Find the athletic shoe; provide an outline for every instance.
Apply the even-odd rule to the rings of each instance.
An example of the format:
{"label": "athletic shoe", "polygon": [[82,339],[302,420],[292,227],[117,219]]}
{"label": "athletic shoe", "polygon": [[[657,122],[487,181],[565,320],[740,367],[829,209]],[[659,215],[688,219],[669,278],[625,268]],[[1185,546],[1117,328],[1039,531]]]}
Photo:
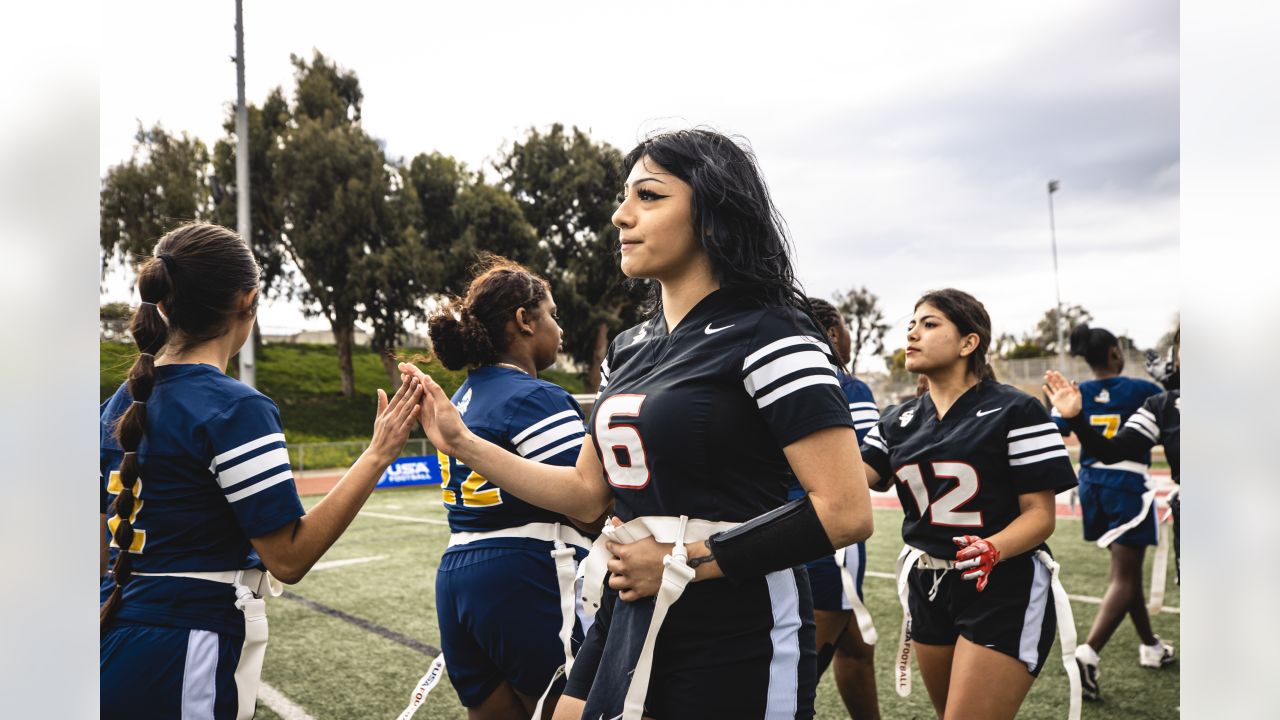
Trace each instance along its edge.
{"label": "athletic shoe", "polygon": [[1085,700],[1096,701],[1101,700],[1099,681],[1099,665],[1096,654],[1085,649],[1085,646],[1078,646],[1076,654],[1076,660],[1082,685],[1082,696]]}
{"label": "athletic shoe", "polygon": [[1141,667],[1160,668],[1173,662],[1175,650],[1173,646],[1166,643],[1157,636],[1155,645],[1140,645],[1139,652],[1139,660]]}

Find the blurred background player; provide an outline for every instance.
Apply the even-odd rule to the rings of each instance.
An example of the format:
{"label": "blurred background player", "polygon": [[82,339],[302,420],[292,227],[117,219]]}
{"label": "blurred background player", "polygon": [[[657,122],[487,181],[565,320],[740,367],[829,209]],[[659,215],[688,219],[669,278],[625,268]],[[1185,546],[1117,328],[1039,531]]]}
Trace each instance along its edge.
{"label": "blurred background player", "polygon": [[[591,544],[564,516],[532,505],[492,484],[462,462],[441,452],[442,492],[452,535],[436,575],[436,609],[448,675],[471,719],[530,718],[538,700],[582,638],[582,628],[571,609],[576,565]],[[451,400],[470,431],[515,455],[551,465],[572,466],[578,457],[585,433],[581,408],[567,391],[536,376],[555,362],[563,337],[547,282],[520,265],[496,256],[483,259],[463,298],[440,308],[428,321],[432,350],[445,368],[470,370]],[[557,680],[542,709],[549,718],[564,680]],[[562,612],[562,589],[569,594],[568,613]]]}
{"label": "blurred background player", "polygon": [[111,719],[252,718],[267,636],[263,595],[281,592],[273,577],[296,584],[348,526],[389,464],[398,457],[416,421],[422,386],[405,382],[390,402],[381,389],[371,443],[329,494],[307,513],[298,499],[277,406],[269,398],[223,373],[229,360],[243,346],[253,327],[260,284],[258,267],[245,243],[234,233],[217,225],[193,223],[177,228],[160,239],[151,258],[139,267],[137,283],[142,302],[131,321],[130,333],[141,352],[126,381],[102,406],[100,437],[102,552],[100,671],[101,717]]}
{"label": "blurred background player", "polygon": [[918,650],[918,665],[938,717],[1013,718],[1048,656],[1056,627],[1074,628],[1068,601],[1045,543],[1055,529],[1055,494],[1077,483],[1061,436],[1041,403],[1015,388],[996,382],[986,357],[991,338],[990,319],[982,304],[965,292],[947,289],[928,293],[919,299],[907,331],[906,370],[928,376],[928,390],[918,398],[888,409],[864,439],[862,451],[871,488],[883,491],[896,484],[904,515],[902,534],[906,546],[899,558],[899,587],[904,610],[903,649],[899,651],[899,694],[909,691],[910,648]]}
{"label": "blurred background player", "polygon": [[[1106,591],[1085,643],[1076,648],[1085,699],[1099,700],[1098,656],[1127,613],[1143,645],[1157,649],[1165,647],[1151,629],[1142,584],[1146,548],[1158,543],[1158,522],[1153,481],[1149,477],[1150,454],[1106,464],[1082,447],[1079,459],[1080,468],[1078,494],[1082,512],[1084,538],[1110,551],[1110,572]],[[1083,324],[1073,329],[1070,336],[1070,354],[1086,359],[1095,377],[1078,385],[1083,401],[1081,421],[1093,426],[1106,438],[1114,437],[1124,422],[1150,397],[1161,393],[1161,388],[1151,381],[1122,376],[1126,357],[1115,334]],[[1064,436],[1072,431],[1056,407],[1051,413]]]}
{"label": "blurred background player", "polygon": [[[822,557],[807,564],[814,606],[818,680],[830,663],[833,667],[835,682],[843,702],[854,720],[874,720],[880,717],[874,670],[875,630],[862,598],[866,559],[865,541],[837,550],[835,556]],[[809,297],[809,308],[830,342],[836,354],[838,378],[849,407],[859,443],[879,419],[879,411],[870,388],[850,372],[851,336],[839,311],[826,300]],[[792,482],[787,498],[794,501],[805,492],[798,482]],[[857,597],[848,598],[841,574],[846,572]],[[858,602],[857,613],[859,622],[850,622],[855,610],[851,600]],[[865,638],[860,624],[869,628]]]}

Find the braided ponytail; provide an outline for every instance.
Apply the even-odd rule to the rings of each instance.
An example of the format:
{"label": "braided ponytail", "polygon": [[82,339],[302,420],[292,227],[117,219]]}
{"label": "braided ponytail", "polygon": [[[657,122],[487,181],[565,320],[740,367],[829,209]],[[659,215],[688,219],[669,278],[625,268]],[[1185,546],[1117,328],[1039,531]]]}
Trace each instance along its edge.
{"label": "braided ponytail", "polygon": [[483,254],[475,268],[476,276],[470,283],[465,297],[446,303],[428,319],[428,332],[434,354],[447,369],[457,370],[467,366],[476,367],[496,363],[510,341],[505,332],[507,322],[513,318],[517,309],[533,310],[549,295],[549,288],[544,280],[519,264],[495,255]]}
{"label": "braided ponytail", "polygon": [[115,586],[100,610],[100,628],[106,628],[118,607],[124,586],[131,578],[134,531],[132,521],[142,502],[137,499],[142,486],[137,457],[137,450],[145,433],[147,418],[147,402],[155,385],[155,355],[161,352],[168,340],[168,325],[158,309],[158,303],[168,300],[172,293],[172,283],[165,260],[155,256],[140,269],[138,284],[142,301],[130,322],[130,332],[139,350],[139,355],[128,375],[128,392],[133,401],[116,423],[115,436],[125,454],[118,471],[121,490],[107,512],[115,522],[111,537],[119,551],[109,572]]}

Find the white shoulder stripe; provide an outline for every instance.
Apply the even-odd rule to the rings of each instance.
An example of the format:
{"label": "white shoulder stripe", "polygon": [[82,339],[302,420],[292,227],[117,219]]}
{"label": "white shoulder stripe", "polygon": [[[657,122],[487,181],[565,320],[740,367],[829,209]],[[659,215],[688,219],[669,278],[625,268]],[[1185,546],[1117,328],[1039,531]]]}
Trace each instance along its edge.
{"label": "white shoulder stripe", "polygon": [[517,451],[522,456],[527,457],[539,450],[551,444],[571,436],[580,436],[585,434],[585,426],[579,421],[574,420],[561,423],[543,432],[534,435],[515,447]]}
{"label": "white shoulder stripe", "polygon": [[276,448],[234,466],[217,472],[217,481],[220,486],[225,489],[245,481],[268,470],[283,465],[287,467],[290,463],[288,453],[285,448]]}
{"label": "white shoulder stripe", "polygon": [[835,369],[826,356],[821,353],[806,350],[779,357],[757,368],[746,377],[743,384],[749,394],[754,397],[758,390],[771,384],[790,374],[807,369],[821,369],[829,371],[833,379],[835,378]]}
{"label": "white shoulder stripe", "polygon": [[1061,434],[1044,435],[1011,442],[1008,446],[1008,453],[1010,456],[1051,447],[1065,447]]}
{"label": "white shoulder stripe", "polygon": [[538,422],[531,425],[521,432],[512,438],[512,443],[516,445],[520,444],[525,439],[542,428],[554,423],[561,422],[565,419],[571,417],[578,417],[578,413],[573,408],[550,416]]}
{"label": "white shoulder stripe", "polygon": [[779,399],[806,387],[823,384],[827,384],[839,387],[839,382],[832,371],[832,374],[812,375],[802,377],[781,386],[756,399],[758,407],[762,409]]}
{"label": "white shoulder stripe", "polygon": [[1134,429],[1155,443],[1159,443],[1159,433],[1158,429],[1154,431],[1145,426],[1140,422],[1135,421],[1138,416],[1134,415],[1126,422],[1124,427]]}
{"label": "white shoulder stripe", "polygon": [[291,471],[287,470],[264,479],[226,496],[228,502],[233,503],[244,499],[285,481],[292,479]]}
{"label": "white shoulder stripe", "polygon": [[272,433],[258,438],[215,456],[213,461],[215,466],[223,464],[245,453],[258,448],[264,445],[274,442],[285,442],[285,435],[282,433]]}
{"label": "white shoulder stripe", "polygon": [[1140,415],[1148,419],[1153,423],[1158,424],[1158,421],[1156,417],[1151,411],[1144,407],[1142,407],[1136,411],[1135,415]]}
{"label": "white shoulder stripe", "polygon": [[1018,428],[1007,433],[1007,438],[1011,439],[1025,435],[1050,431],[1057,433],[1058,429],[1056,424],[1050,422],[1037,425]]}
{"label": "white shoulder stripe", "polygon": [[867,428],[872,427],[876,425],[876,421],[855,421],[855,430],[861,430]]}
{"label": "white shoulder stripe", "polygon": [[855,422],[862,421],[870,421],[874,422],[879,420],[880,416],[877,410],[855,410],[851,412],[851,417]]}
{"label": "white shoulder stripe", "polygon": [[1126,421],[1125,425],[1139,426],[1154,434],[1159,434],[1159,424],[1145,415],[1134,414]]}
{"label": "white shoulder stripe", "polygon": [[798,335],[780,339],[769,344],[747,356],[743,364],[744,371],[760,359],[776,351],[789,347],[799,345],[809,345],[818,348],[830,356],[830,350],[824,342],[809,336]]}
{"label": "white shoulder stripe", "polygon": [[850,410],[861,409],[869,409],[878,411],[878,406],[873,402],[854,402],[849,404]]}
{"label": "white shoulder stripe", "polygon": [[1068,458],[1070,456],[1064,446],[1063,448],[1049,450],[1038,454],[1009,460],[1009,466],[1017,466],[1035,463],[1058,457]]}
{"label": "white shoulder stripe", "polygon": [[527,458],[536,462],[541,462],[547,459],[555,456],[569,449],[581,446],[585,439],[585,435],[581,435],[543,452]]}
{"label": "white shoulder stripe", "polygon": [[602,378],[607,381],[611,371],[608,364],[607,359],[602,361],[600,369]]}

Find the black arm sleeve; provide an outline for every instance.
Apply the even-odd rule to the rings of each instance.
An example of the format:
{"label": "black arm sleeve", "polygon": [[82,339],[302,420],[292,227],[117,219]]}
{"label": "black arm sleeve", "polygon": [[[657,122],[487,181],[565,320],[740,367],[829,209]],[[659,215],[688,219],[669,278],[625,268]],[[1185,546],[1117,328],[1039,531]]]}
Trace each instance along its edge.
{"label": "black arm sleeve", "polygon": [[762,576],[768,573],[801,565],[835,551],[807,494],[805,496],[754,518],[732,529],[711,535],[706,544],[726,577],[736,580]]}
{"label": "black arm sleeve", "polygon": [[1138,431],[1127,425],[1122,427],[1113,438],[1108,439],[1089,423],[1083,412],[1067,420],[1071,429],[1077,436],[1085,452],[1108,464],[1128,460],[1143,462],[1155,443]]}

